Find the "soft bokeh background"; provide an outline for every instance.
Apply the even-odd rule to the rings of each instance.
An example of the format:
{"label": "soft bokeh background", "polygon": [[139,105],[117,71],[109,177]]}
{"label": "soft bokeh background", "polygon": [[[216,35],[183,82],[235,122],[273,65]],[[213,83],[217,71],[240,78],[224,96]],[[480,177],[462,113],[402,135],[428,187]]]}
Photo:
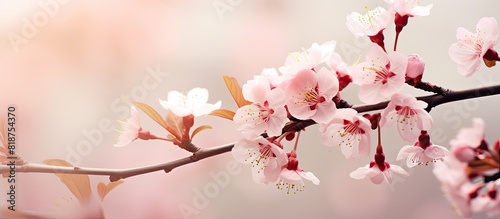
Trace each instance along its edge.
{"label": "soft bokeh background", "polygon": [[[190,154],[170,145],[159,142],[135,142],[124,148],[114,148],[115,131],[100,128],[102,124],[112,123],[113,128],[119,128],[116,120],[128,117],[127,105],[116,100],[122,96],[147,103],[165,113],[157,101],[171,90],[187,91],[196,86],[210,89],[210,103],[222,99],[223,107],[235,110],[235,106],[222,81],[222,74],[234,76],[242,83],[259,73],[264,67],[280,67],[289,52],[307,48],[314,42],[322,43],[333,39],[337,41],[337,52],[342,55],[347,63],[354,63],[370,44],[365,38],[355,39],[345,26],[345,16],[354,11],[363,12],[365,7],[386,6],[383,1],[218,0],[197,0],[63,1],[44,7],[46,1],[0,1],[0,111],[4,114],[9,103],[18,106],[18,153],[32,163],[51,158],[68,159],[79,166],[110,168],[130,168],[173,160]],[[211,193],[205,206],[194,205],[202,191],[217,182],[210,176],[222,172],[228,173],[226,167],[234,162],[229,153],[176,169],[168,174],[157,172],[130,178],[108,195],[101,205],[107,218],[183,218],[180,208],[190,208],[193,215],[189,218],[374,218],[456,218],[442,194],[430,166],[410,169],[411,177],[396,179],[394,185],[373,185],[367,180],[358,181],[350,178],[348,173],[370,161],[371,157],[346,161],[338,148],[322,147],[317,126],[313,126],[300,138],[299,155],[301,167],[316,174],[321,180],[319,187],[307,182],[305,191],[294,195],[288,195],[274,187],[255,184],[252,180],[249,166],[240,165],[228,184]],[[398,50],[406,54],[417,53],[427,62],[424,80],[453,89],[463,89],[497,83],[500,79],[498,68],[487,69],[483,66],[479,72],[468,79],[457,74],[455,65],[448,56],[448,48],[455,40],[455,29],[462,26],[473,31],[480,17],[492,16],[500,20],[499,3],[495,0],[482,1],[422,0],[421,4],[435,3],[430,16],[411,19],[401,35]],[[472,117],[484,117],[487,127],[486,137],[491,141],[499,135],[498,96],[446,104],[431,111],[436,126],[431,132],[433,142],[445,146],[461,126],[470,126]],[[56,204],[73,196],[53,174],[19,174],[16,209],[37,212],[51,212],[59,209]],[[201,133],[194,142],[203,148],[233,142],[241,138],[229,121],[211,117],[197,119],[196,124],[211,124],[215,129]],[[393,129],[383,132],[383,141],[388,159],[393,162],[400,148],[405,144]],[[161,128],[141,113],[144,127],[162,135]],[[342,96],[353,104],[360,104],[353,85]],[[392,23],[385,32],[387,47],[392,48],[394,28]],[[107,182],[107,177],[90,176],[94,192],[99,181]],[[15,35],[27,38],[16,46],[8,39]],[[223,4],[231,10],[219,14],[214,4]],[[416,95],[427,94],[406,87],[404,91]],[[7,184],[2,178],[0,192],[6,194]],[[34,31],[28,27],[34,18],[37,24]]]}

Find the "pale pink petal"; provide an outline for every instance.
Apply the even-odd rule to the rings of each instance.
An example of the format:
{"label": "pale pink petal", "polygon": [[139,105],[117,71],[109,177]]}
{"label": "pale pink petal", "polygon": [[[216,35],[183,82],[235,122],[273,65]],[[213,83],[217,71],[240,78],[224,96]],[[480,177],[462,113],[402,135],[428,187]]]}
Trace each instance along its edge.
{"label": "pale pink petal", "polygon": [[237,110],[233,118],[234,123],[236,129],[241,131],[245,138],[251,139],[256,137],[263,133],[267,129],[267,124],[259,117],[260,109],[259,107],[253,104],[252,104],[241,107]]}
{"label": "pale pink petal", "polygon": [[430,5],[422,6],[415,6],[411,12],[412,15],[415,16],[426,16],[430,14],[430,11],[433,6],[433,4],[428,4]]}
{"label": "pale pink petal", "polygon": [[408,176],[409,176],[409,173],[406,171],[401,167],[400,166],[391,164],[390,166],[390,170],[391,170],[396,173],[401,175]]}
{"label": "pale pink petal", "polygon": [[399,133],[403,140],[411,142],[413,142],[418,139],[418,137],[420,134],[421,130],[417,128],[418,118],[415,116],[410,116],[412,117],[408,117],[403,121],[400,120],[397,124],[397,128]]}
{"label": "pale pink petal", "polygon": [[415,118],[416,116],[417,122],[417,129],[420,130],[428,130],[432,129],[433,124],[433,120],[429,113],[427,111],[420,109],[415,109],[416,113]]}
{"label": "pale pink petal", "polygon": [[284,108],[274,109],[274,113],[273,116],[269,117],[267,130],[266,131],[269,137],[270,136],[277,136],[281,135],[283,127],[284,127],[289,120],[287,116],[286,108],[282,107]]}
{"label": "pale pink petal", "polygon": [[316,73],[309,69],[305,69],[297,73],[295,77],[288,86],[286,90],[287,102],[288,109],[291,114],[295,117],[299,119],[309,119],[313,114],[314,116],[315,111],[309,109],[309,105],[304,102],[305,94],[309,92],[310,89],[316,87],[317,83],[317,78]]}
{"label": "pale pink petal", "polygon": [[[499,27],[495,18],[493,17],[482,17],[477,24],[476,29],[477,30],[481,32],[478,34],[483,34],[485,38],[486,42],[484,42],[485,44],[482,49],[488,49],[492,48],[496,43],[498,39],[499,35]],[[483,52],[483,55],[485,51],[486,52],[485,50]]]}
{"label": "pale pink petal", "polygon": [[288,157],[286,153],[284,150],[274,144],[271,144],[271,148],[270,148],[272,152],[275,156],[277,161],[277,163],[280,167],[288,163]]}
{"label": "pale pink petal", "polygon": [[281,171],[280,178],[285,182],[291,184],[295,184],[301,182],[301,178],[297,173],[296,171],[289,170],[285,168]]}
{"label": "pale pink petal", "polygon": [[395,121],[397,117],[397,111],[395,110],[395,106],[393,102],[394,101],[391,101],[386,108],[382,111],[381,115],[380,126],[384,128],[387,127],[391,127]]}
{"label": "pale pink petal", "polygon": [[322,103],[320,103],[316,106],[316,110],[315,113],[309,118],[312,119],[318,123],[326,123],[332,119],[335,115],[335,113],[337,109],[335,103],[332,101],[326,101]]}
{"label": "pale pink petal", "polygon": [[391,170],[390,169],[386,169],[386,170],[382,172],[382,174],[388,183],[390,184],[392,183],[393,175]]}
{"label": "pale pink petal", "polygon": [[197,87],[190,90],[187,95],[187,104],[184,105],[188,107],[189,108],[195,108],[207,102],[208,101],[209,93],[207,89]]}
{"label": "pale pink petal", "polygon": [[423,152],[424,151],[419,151],[421,152],[412,153],[408,154],[408,156],[406,162],[407,166],[410,168],[414,167],[420,164],[425,163],[431,160],[427,158]]}
{"label": "pale pink petal", "polygon": [[262,184],[268,184],[272,182],[273,182],[268,179],[264,173],[265,172],[261,170],[259,166],[256,166],[251,168],[252,174],[252,178],[254,181],[254,182]]}
{"label": "pale pink petal", "polygon": [[375,184],[381,184],[384,180],[384,176],[382,172],[378,172],[377,174],[372,176],[373,177],[370,177],[371,182]]}
{"label": "pale pink petal", "polygon": [[314,174],[310,172],[305,172],[301,171],[297,173],[301,176],[301,177],[310,181],[314,184],[317,185],[319,185],[320,181]]}
{"label": "pale pink petal", "polygon": [[329,71],[323,68],[317,72],[318,88],[319,86],[320,91],[320,95],[324,97],[327,101],[331,100],[332,98],[336,96],[339,90],[339,82],[334,72]]}
{"label": "pale pink petal", "polygon": [[416,147],[411,145],[407,145],[407,146],[402,147],[399,152],[396,159],[396,160],[400,161],[398,160],[406,159],[410,154],[415,153],[419,153],[423,152],[423,149],[420,147]]}
{"label": "pale pink petal", "polygon": [[380,175],[382,172],[378,167],[377,165],[376,165],[372,167],[367,169],[365,173],[366,173],[366,176],[370,178],[373,177]]}
{"label": "pale pink petal", "polygon": [[366,176],[366,172],[369,168],[369,165],[365,165],[367,166],[357,168],[356,170],[350,173],[350,176],[355,179],[364,179]]}
{"label": "pale pink petal", "polygon": [[269,82],[266,78],[262,77],[258,77],[258,78],[249,81],[243,85],[242,90],[243,95],[245,99],[254,103],[263,104],[266,99],[266,95],[271,91]]}
{"label": "pale pink petal", "polygon": [[406,74],[406,69],[408,61],[408,60],[407,56],[403,55],[402,53],[396,52],[390,52],[388,53],[388,57],[389,59],[391,64],[390,71],[394,73],[400,77],[397,78],[404,78],[405,72]]}
{"label": "pale pink petal", "polygon": [[371,139],[369,129],[364,130],[366,131],[364,135],[361,136],[361,140],[358,146],[359,152],[359,156],[358,156],[355,158],[362,156],[367,156],[370,154],[371,146]]}
{"label": "pale pink petal", "polygon": [[[382,90],[380,85],[378,84],[370,84],[361,87],[358,95],[360,100],[368,104],[372,104],[384,101],[388,100],[388,96],[382,94],[381,91]],[[396,92],[399,90],[395,89],[394,89],[390,91],[392,92]]]}
{"label": "pale pink petal", "polygon": [[275,108],[284,107],[285,103],[285,91],[279,88],[275,88],[267,92],[267,94],[265,96],[267,101],[268,101],[270,109],[271,108]]}
{"label": "pale pink petal", "polygon": [[195,108],[192,111],[192,115],[196,117],[199,116],[206,115],[210,113],[215,110],[220,109],[221,105],[221,101],[219,101],[214,104],[207,104],[207,103],[199,105]]}
{"label": "pale pink petal", "polygon": [[120,135],[118,139],[118,142],[113,145],[115,147],[121,147],[125,146],[129,144],[138,138],[138,134],[141,127],[140,120],[138,112],[136,108],[132,106],[130,111],[131,115],[131,117],[124,122],[121,122],[123,127],[122,133]]}
{"label": "pale pink petal", "polygon": [[447,148],[440,146],[436,145],[432,145],[432,146],[427,147],[424,152],[427,156],[433,159],[441,159],[449,154],[449,150]]}
{"label": "pale pink petal", "polygon": [[258,145],[254,143],[256,141],[252,140],[243,139],[237,142],[236,142],[234,147],[232,148],[231,152],[234,158],[239,162],[245,164],[249,164],[253,162],[259,155],[260,157],[260,153],[258,153]]}
{"label": "pale pink petal", "polygon": [[368,67],[369,67],[366,61],[362,63],[360,63],[352,67],[351,76],[354,84],[359,85],[365,85],[373,83],[374,79],[375,79],[375,75],[370,72],[372,71],[365,68]]}
{"label": "pale pink petal", "polygon": [[264,175],[267,179],[267,180],[271,182],[275,182],[279,177],[281,173],[281,166],[276,159],[272,158],[270,158],[264,169]]}

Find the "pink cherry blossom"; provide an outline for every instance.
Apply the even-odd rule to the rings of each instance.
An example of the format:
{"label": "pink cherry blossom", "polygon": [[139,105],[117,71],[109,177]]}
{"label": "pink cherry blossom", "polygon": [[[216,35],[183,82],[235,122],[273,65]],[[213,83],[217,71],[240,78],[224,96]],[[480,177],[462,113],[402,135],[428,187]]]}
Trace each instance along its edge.
{"label": "pink cherry blossom", "polygon": [[430,14],[430,11],[433,6],[433,4],[425,5],[427,6],[422,6],[418,5],[418,1],[416,0],[384,0],[391,5],[391,10],[394,11],[401,16],[407,16],[411,17],[418,16],[426,16]]}
{"label": "pink cherry blossom", "polygon": [[252,140],[244,139],[237,142],[231,151],[234,158],[239,162],[246,164],[252,164],[252,171],[254,180],[259,183],[265,183],[277,181],[282,166],[287,164],[288,160],[287,156],[283,149],[274,142],[270,141],[260,136]]}
{"label": "pink cherry blossom", "polygon": [[[134,141],[139,137],[139,132],[143,131],[141,127],[140,120],[137,109],[136,108],[132,106],[131,109],[130,114],[131,112],[131,116],[130,118],[125,121],[127,122],[118,121],[121,123],[123,130],[122,130],[117,143],[113,145],[116,147],[122,147],[127,145]],[[150,132],[145,131],[148,133]]]}
{"label": "pink cherry blossom", "polygon": [[473,118],[473,126],[469,128],[462,128],[457,135],[456,138],[451,140],[450,143],[452,152],[457,159],[463,162],[468,162],[473,160],[477,155],[475,149],[479,147],[484,139],[484,132],[485,128],[484,121],[480,118]]}
{"label": "pink cherry blossom", "polygon": [[283,75],[279,75],[277,70],[274,68],[264,68],[261,73],[261,74],[256,76],[254,79],[260,77],[265,77],[269,82],[271,89],[273,89],[279,86],[285,79]]}
{"label": "pink cherry blossom", "polygon": [[314,174],[310,172],[306,172],[302,169],[298,167],[298,159],[297,159],[294,151],[292,151],[288,161],[287,165],[282,168],[279,177],[278,181],[276,185],[278,189],[285,189],[288,195],[292,190],[294,193],[304,191],[304,184],[303,179],[310,180],[314,185],[319,185],[320,181]]}
{"label": "pink cherry blossom", "polygon": [[457,30],[456,35],[458,42],[454,43],[449,49],[449,55],[454,62],[458,64],[458,73],[467,77],[472,75],[480,68],[481,59],[492,61],[496,61],[500,60],[497,53],[493,48],[496,44],[499,36],[499,28],[496,19],[492,17],[485,17],[480,19],[476,27],[476,33],[473,33],[464,28],[460,27]]}
{"label": "pink cherry blossom", "polygon": [[401,160],[406,158],[408,167],[413,167],[417,165],[427,165],[431,162],[434,162],[438,160],[442,161],[443,159],[449,152],[446,148],[441,146],[435,145],[430,146],[424,149],[419,146],[408,145],[403,147],[400,151],[396,160]]}
{"label": "pink cherry blossom", "polygon": [[432,162],[436,162],[437,160],[442,161],[445,156],[449,155],[449,152],[447,148],[441,146],[435,145],[430,142],[430,138],[426,131],[422,131],[421,135],[419,136],[419,140],[413,145],[408,145],[403,147],[400,151],[398,155],[396,160],[401,160],[407,158],[407,166],[411,168],[417,165],[427,165]]}
{"label": "pink cherry blossom", "polygon": [[242,90],[244,98],[252,102],[252,104],[244,106],[238,109],[233,119],[236,129],[241,131],[245,138],[251,139],[256,137],[265,132],[270,136],[276,136],[281,135],[282,129],[288,121],[287,113],[285,107],[285,94],[283,90],[279,88],[271,89],[270,81],[265,77],[257,77],[253,80],[249,80],[243,87]]}
{"label": "pink cherry blossom", "polygon": [[468,128],[462,128],[457,135],[455,139],[451,140],[450,143],[453,147],[460,145],[466,145],[471,147],[475,147],[479,146],[484,139],[485,137],[484,133],[485,129],[485,125],[483,120],[480,118],[474,118],[472,127]]}
{"label": "pink cherry blossom", "polygon": [[433,121],[432,118],[428,112],[423,109],[427,107],[427,103],[423,101],[418,100],[414,97],[410,95],[397,93],[392,96],[390,101],[388,105],[382,112],[382,118],[380,123],[382,127],[390,127],[395,121],[397,124],[397,128],[401,137],[407,141],[415,141],[419,135],[422,130],[428,130],[432,128]]}
{"label": "pink cherry blossom", "polygon": [[440,182],[447,187],[453,190],[459,189],[464,183],[468,181],[468,178],[465,171],[467,167],[467,164],[459,161],[453,156],[447,156],[443,158],[443,162],[438,162],[434,163],[433,173]]}
{"label": "pink cherry blossom", "polygon": [[338,80],[333,73],[323,68],[316,73],[312,70],[308,69],[304,69],[298,72],[296,76],[291,80],[285,92],[287,101],[286,104],[291,115],[299,119],[312,119],[319,123],[326,123],[332,119],[336,110],[336,106],[332,99],[337,95],[339,86]]}
{"label": "pink cherry blossom", "polygon": [[404,85],[407,62],[407,57],[397,52],[390,52],[388,54],[382,50],[379,46],[373,45],[366,55],[366,61],[358,64],[353,67],[352,72],[353,82],[356,84],[361,86],[359,93],[360,100],[366,103],[374,103],[386,100],[388,98],[395,93],[401,90]]}
{"label": "pink cherry blossom", "polygon": [[372,10],[367,10],[367,14],[361,14],[356,12],[352,12],[351,14],[346,17],[347,21],[346,23],[347,27],[356,37],[367,36],[375,36],[381,31],[385,29],[389,23],[391,19],[391,15],[387,10],[382,7],[378,7]]}
{"label": "pink cherry blossom", "polygon": [[332,40],[324,43],[320,45],[317,43],[313,43],[311,47],[307,49],[303,49],[302,51],[293,52],[288,55],[285,62],[285,65],[279,68],[279,71],[283,73],[288,78],[295,75],[298,72],[304,69],[314,69],[319,64],[328,62],[331,56],[334,52],[336,45],[336,41]]}
{"label": "pink cherry blossom", "polygon": [[357,112],[353,109],[338,109],[333,119],[328,124],[320,124],[320,130],[322,133],[322,143],[328,146],[340,146],[342,152],[347,159],[355,159],[369,154],[370,150],[371,136],[370,138],[371,125],[369,120],[361,116],[357,116]]}
{"label": "pink cherry blossom", "polygon": [[168,101],[164,101],[160,99],[159,101],[163,108],[170,110],[175,114],[180,117],[188,116],[189,115],[198,116],[205,115],[215,110],[220,108],[221,104],[221,100],[214,104],[207,104],[209,94],[207,89],[197,87],[190,90],[186,96],[177,91],[170,91],[168,94]]}
{"label": "pink cherry blossom", "polygon": [[448,200],[452,203],[453,207],[457,212],[460,215],[464,217],[469,218],[472,216],[472,212],[470,206],[468,194],[472,185],[468,180],[466,173],[467,164],[459,161],[453,156],[447,156],[443,158],[443,162],[438,162],[434,163],[434,167],[433,172],[436,177],[441,183],[441,188],[445,195]]}
{"label": "pink cherry blossom", "polygon": [[497,181],[487,183],[485,186],[486,191],[481,195],[480,195],[471,201],[471,207],[472,211],[477,212],[486,212],[486,214],[490,217],[492,217],[500,214],[500,180],[495,180]]}
{"label": "pink cherry blossom", "polygon": [[380,184],[385,181],[390,184],[392,183],[393,173],[396,173],[401,175],[408,176],[409,174],[401,167],[397,165],[389,164],[388,162],[384,162],[379,164],[375,161],[371,161],[368,165],[359,168],[351,173],[350,176],[355,179],[363,179],[367,177],[371,180],[372,183],[376,184]]}

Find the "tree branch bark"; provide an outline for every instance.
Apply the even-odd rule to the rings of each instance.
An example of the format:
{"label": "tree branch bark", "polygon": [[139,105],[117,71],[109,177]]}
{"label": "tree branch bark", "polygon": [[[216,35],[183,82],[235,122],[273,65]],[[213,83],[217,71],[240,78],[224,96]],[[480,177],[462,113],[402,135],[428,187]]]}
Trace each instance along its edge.
{"label": "tree branch bark", "polygon": [[[202,149],[196,152],[191,156],[168,162],[159,164],[135,168],[125,169],[109,169],[81,167],[66,167],[32,163],[27,162],[21,165],[17,165],[15,169],[16,173],[20,172],[25,173],[59,173],[76,174],[99,175],[104,175],[109,176],[110,181],[114,181],[130,177],[144,174],[163,170],[168,173],[175,168],[195,162],[200,160],[231,151],[235,143],[231,144]],[[500,94],[500,85],[495,85],[478,88],[456,91],[450,91],[443,95],[439,94],[417,97],[418,99],[428,103],[427,112],[439,105],[451,102],[489,96]],[[357,106],[351,107],[359,113],[374,111],[383,109],[388,105],[389,101],[374,104]],[[312,120],[303,120],[288,125],[284,127],[283,131],[298,131],[316,123]],[[12,169],[7,165],[0,165],[0,174],[7,173]]]}

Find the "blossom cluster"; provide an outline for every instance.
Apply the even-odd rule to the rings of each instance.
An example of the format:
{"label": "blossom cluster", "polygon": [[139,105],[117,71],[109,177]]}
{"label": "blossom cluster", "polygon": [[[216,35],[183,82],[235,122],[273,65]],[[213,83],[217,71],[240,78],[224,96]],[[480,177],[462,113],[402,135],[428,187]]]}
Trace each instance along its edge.
{"label": "blossom cluster", "polygon": [[[299,167],[298,147],[300,134],[304,129],[303,123],[318,124],[322,143],[330,147],[338,147],[347,160],[370,156],[374,145],[375,149],[373,161],[349,173],[353,179],[368,179],[375,184],[392,183],[393,174],[410,175],[404,168],[387,161],[383,148],[381,131],[395,126],[402,140],[409,143],[401,148],[395,160],[406,160],[406,167],[425,166],[435,162],[434,172],[443,185],[443,189],[464,215],[470,215],[472,211],[484,211],[494,214],[498,213],[499,201],[498,192],[499,140],[490,148],[484,139],[482,122],[475,120],[476,128],[463,130],[452,143],[451,153],[446,147],[433,144],[429,132],[433,125],[433,120],[429,112],[432,107],[427,102],[401,92],[405,85],[446,96],[446,91],[422,80],[425,67],[423,59],[417,54],[406,55],[396,51],[399,36],[411,17],[428,16],[433,5],[419,6],[416,0],[386,0],[390,9],[378,7],[363,14],[354,12],[347,16],[347,28],[357,37],[369,37],[373,43],[366,54],[364,61],[351,65],[347,64],[335,50],[337,42],[333,40],[321,44],[313,43],[309,48],[290,53],[281,67],[267,68],[240,87],[235,79],[225,76],[224,80],[238,107],[235,112],[220,108],[222,103],[208,104],[208,90],[194,87],[186,96],[176,91],[168,92],[168,101],[160,100],[160,104],[170,112],[165,120],[149,106],[141,103],[133,103],[169,132],[167,138],[159,137],[142,128],[135,107],[131,109],[132,117],[124,123],[124,132],[115,146],[124,146],[138,139],[146,140],[155,139],[170,141],[184,149],[195,153],[199,150],[191,142],[195,134],[210,127],[202,125],[190,133],[195,117],[209,114],[232,120],[237,131],[241,132],[242,138],[234,144],[231,153],[236,160],[245,164],[251,164],[253,180],[258,183],[267,184],[273,183],[280,189],[295,193],[304,190],[306,180],[318,185],[320,181],[314,174]],[[482,58],[487,67],[493,67],[500,59],[494,48],[499,35],[498,27],[495,18],[482,18],[477,25],[477,33],[472,33],[463,28],[457,30],[458,42],[449,47],[449,55],[458,65],[458,73],[468,77],[478,70]],[[359,86],[358,99],[367,104],[381,104],[386,107],[377,113],[362,114],[342,99],[342,91],[351,84]],[[384,31],[392,19],[394,21],[396,38],[392,52],[386,49]],[[293,148],[288,148],[285,142],[294,140]],[[373,144],[372,139],[376,129],[378,142]]]}
{"label": "blossom cluster", "polygon": [[470,218],[473,212],[486,212],[489,216],[500,215],[500,139],[497,139],[494,144],[488,144],[484,134],[485,127],[483,119],[477,118],[473,120],[473,127],[461,129],[456,138],[450,141],[451,149],[451,156],[446,157],[442,163],[436,163],[433,172],[442,185],[442,189],[458,213],[465,217]]}

